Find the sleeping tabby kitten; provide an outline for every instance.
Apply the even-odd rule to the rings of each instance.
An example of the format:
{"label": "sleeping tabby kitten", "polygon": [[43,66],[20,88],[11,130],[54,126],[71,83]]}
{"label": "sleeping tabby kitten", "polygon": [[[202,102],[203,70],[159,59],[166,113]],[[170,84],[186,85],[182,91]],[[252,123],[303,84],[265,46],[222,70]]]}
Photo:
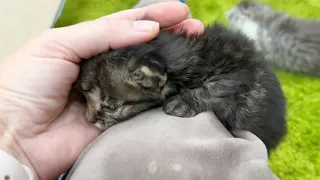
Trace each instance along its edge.
{"label": "sleeping tabby kitten", "polygon": [[225,126],[230,130],[234,128],[248,130],[257,135],[265,144],[269,150],[276,147],[286,132],[285,111],[285,100],[277,78],[265,62],[264,58],[255,48],[253,43],[240,33],[232,32],[220,25],[215,25],[207,27],[204,34],[200,37],[194,37],[188,38],[161,31],[157,38],[147,43],[109,51],[89,59],[82,61],[80,74],[74,86],[87,98],[87,119],[101,129],[106,129],[111,126],[152,108],[162,106],[165,113],[175,116],[184,117],[191,117],[205,111],[213,111]]}
{"label": "sleeping tabby kitten", "polygon": [[304,20],[289,16],[282,12],[277,12],[267,5],[259,2],[247,1],[241,1],[238,5],[226,12],[226,15],[229,21],[230,26],[232,29],[241,31],[254,41],[258,49],[262,51],[266,54],[266,60],[271,64],[278,68],[296,73],[300,73],[318,77],[320,77],[320,21],[312,20]]}

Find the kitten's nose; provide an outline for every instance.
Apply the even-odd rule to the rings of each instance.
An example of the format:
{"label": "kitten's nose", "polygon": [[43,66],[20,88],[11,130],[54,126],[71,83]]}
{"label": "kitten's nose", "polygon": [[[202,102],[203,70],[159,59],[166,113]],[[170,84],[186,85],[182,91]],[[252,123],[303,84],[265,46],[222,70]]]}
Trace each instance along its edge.
{"label": "kitten's nose", "polygon": [[97,121],[96,116],[96,115],[88,110],[86,112],[86,117],[87,121],[91,122],[92,123],[96,122]]}

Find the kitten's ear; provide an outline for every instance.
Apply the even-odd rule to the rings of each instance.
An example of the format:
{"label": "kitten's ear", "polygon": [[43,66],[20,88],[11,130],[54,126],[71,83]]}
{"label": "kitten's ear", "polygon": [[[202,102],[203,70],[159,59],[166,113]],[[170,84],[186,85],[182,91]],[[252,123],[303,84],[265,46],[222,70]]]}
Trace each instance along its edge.
{"label": "kitten's ear", "polygon": [[159,89],[163,87],[166,84],[167,80],[167,74],[164,72],[159,71],[159,69],[153,68],[150,66],[149,66],[144,65],[136,69],[130,73],[130,77],[128,83],[136,87],[140,87],[148,89]]}

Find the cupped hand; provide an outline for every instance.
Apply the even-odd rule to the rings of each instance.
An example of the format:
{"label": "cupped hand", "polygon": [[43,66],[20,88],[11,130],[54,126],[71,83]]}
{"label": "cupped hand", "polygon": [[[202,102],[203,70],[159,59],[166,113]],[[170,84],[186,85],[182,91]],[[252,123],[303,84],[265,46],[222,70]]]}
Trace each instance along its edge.
{"label": "cupped hand", "polygon": [[94,20],[85,22],[67,27],[51,29],[46,31],[1,62],[0,69],[0,147],[14,156],[21,162],[32,168],[41,180],[53,179],[72,166],[77,157],[88,144],[101,133],[99,130],[85,120],[85,104],[75,94],[70,93],[72,85],[79,73],[79,62],[84,58],[88,58],[108,50],[145,42],[154,38],[162,28],[179,33],[183,32],[187,35],[203,33],[204,27],[200,21],[192,19],[186,20],[189,10],[185,4],[174,2],[156,4],[142,8],[123,11]]}

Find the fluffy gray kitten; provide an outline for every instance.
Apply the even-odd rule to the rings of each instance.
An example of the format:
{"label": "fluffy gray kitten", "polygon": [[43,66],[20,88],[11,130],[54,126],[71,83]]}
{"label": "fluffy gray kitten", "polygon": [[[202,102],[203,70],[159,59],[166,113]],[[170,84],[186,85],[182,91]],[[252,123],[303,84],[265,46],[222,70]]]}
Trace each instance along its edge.
{"label": "fluffy gray kitten", "polygon": [[266,60],[271,64],[277,68],[297,73],[307,74],[313,76],[320,77],[320,21],[301,19],[290,16],[282,12],[277,12],[268,5],[263,3],[250,1],[242,1],[236,6],[226,12],[226,13],[231,29],[243,32],[245,34],[254,41],[258,49],[264,52],[266,56]]}

